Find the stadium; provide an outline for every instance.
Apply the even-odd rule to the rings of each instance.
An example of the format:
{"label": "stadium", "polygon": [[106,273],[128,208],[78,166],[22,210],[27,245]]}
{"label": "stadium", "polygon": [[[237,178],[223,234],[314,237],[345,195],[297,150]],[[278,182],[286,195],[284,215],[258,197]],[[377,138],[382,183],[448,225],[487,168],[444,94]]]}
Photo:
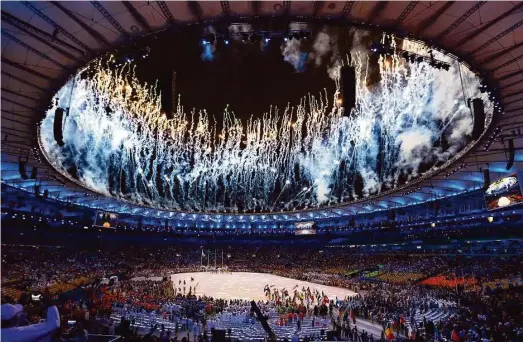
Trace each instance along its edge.
{"label": "stadium", "polygon": [[523,108],[523,4],[518,2],[240,1],[15,1],[2,3],[1,171],[2,339],[6,341],[366,341],[405,340],[428,341],[523,341],[523,189],[521,115]]}

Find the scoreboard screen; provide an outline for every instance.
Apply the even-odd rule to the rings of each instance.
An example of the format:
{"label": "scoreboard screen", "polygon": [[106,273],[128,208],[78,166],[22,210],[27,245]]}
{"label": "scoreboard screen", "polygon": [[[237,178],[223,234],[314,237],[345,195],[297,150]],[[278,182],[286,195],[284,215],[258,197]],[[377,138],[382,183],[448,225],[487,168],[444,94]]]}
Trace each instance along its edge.
{"label": "scoreboard screen", "polygon": [[316,233],[315,222],[299,222],[295,224],[295,235],[315,235]]}
{"label": "scoreboard screen", "polygon": [[118,220],[118,214],[101,211],[98,211],[95,218],[94,225],[95,226],[99,227],[112,229],[116,229],[117,224]]}
{"label": "scoreboard screen", "polygon": [[488,210],[492,210],[502,208],[508,206],[517,204],[523,202],[523,198],[517,173],[512,175],[507,176],[496,181],[491,183],[485,192],[485,197],[486,205]]}

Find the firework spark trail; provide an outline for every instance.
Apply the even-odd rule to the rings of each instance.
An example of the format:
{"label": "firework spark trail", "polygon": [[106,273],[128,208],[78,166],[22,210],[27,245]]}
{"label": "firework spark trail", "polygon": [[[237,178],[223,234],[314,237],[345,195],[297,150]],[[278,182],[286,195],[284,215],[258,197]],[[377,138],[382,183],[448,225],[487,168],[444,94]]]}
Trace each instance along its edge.
{"label": "firework spark trail", "polygon": [[[186,113],[179,100],[171,120],[162,115],[160,95],[156,85],[140,84],[134,75],[134,68],[128,64],[117,70],[111,70],[99,62],[87,68],[92,77],[77,76],[59,91],[60,106],[71,105],[69,116],[64,126],[65,148],[58,147],[53,139],[54,107],[49,110],[42,124],[43,147],[56,167],[65,172],[73,162],[78,166],[81,182],[102,193],[161,208],[191,210],[268,211],[312,207],[343,202],[349,196],[358,197],[353,187],[355,172],[363,179],[363,196],[379,192],[384,184],[390,187],[398,184],[403,174],[409,180],[416,176],[420,165],[431,160],[445,160],[465,144],[464,133],[469,132],[470,115],[457,100],[461,95],[460,87],[447,80],[455,76],[458,69],[454,64],[449,71],[436,70],[425,63],[405,64],[398,55],[378,60],[381,81],[371,87],[367,86],[370,59],[360,51],[351,57],[357,76],[357,103],[349,118],[342,116],[343,109],[337,107],[334,100],[339,92],[339,80],[335,76],[336,91],[332,96],[325,91],[316,96],[308,94],[294,107],[290,105],[281,111],[273,107],[260,118],[251,118],[244,124],[227,108],[224,113],[221,131],[217,131],[216,119],[203,110]],[[434,144],[444,134],[452,147],[447,151],[439,151]],[[473,88],[480,81],[470,72],[464,72],[464,82]],[[492,109],[488,100],[479,91],[472,95],[485,99],[487,111]],[[381,157],[382,170],[378,172],[377,165]]]}

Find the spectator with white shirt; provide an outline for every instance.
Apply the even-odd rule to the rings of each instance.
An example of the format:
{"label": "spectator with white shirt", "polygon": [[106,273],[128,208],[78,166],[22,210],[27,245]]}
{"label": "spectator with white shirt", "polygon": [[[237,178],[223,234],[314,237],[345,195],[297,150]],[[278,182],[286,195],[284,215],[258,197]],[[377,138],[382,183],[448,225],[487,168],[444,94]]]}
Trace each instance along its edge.
{"label": "spectator with white shirt", "polygon": [[60,327],[60,317],[57,306],[51,305],[50,300],[47,298],[41,301],[44,306],[45,306],[46,316],[42,323],[27,325],[21,325],[25,323],[21,318],[23,314],[24,306],[21,304],[2,304],[1,309],[1,318],[2,322],[1,337],[2,341],[7,342],[50,341],[51,341],[52,336]]}

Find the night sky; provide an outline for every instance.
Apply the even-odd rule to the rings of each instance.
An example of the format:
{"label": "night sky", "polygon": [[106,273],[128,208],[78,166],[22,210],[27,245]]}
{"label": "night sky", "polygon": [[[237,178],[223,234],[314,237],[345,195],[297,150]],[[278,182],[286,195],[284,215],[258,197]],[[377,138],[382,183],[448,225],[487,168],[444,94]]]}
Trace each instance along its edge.
{"label": "night sky", "polygon": [[268,111],[271,105],[275,105],[282,109],[289,103],[296,105],[302,97],[310,93],[317,96],[326,87],[331,97],[334,90],[334,82],[328,77],[326,66],[316,67],[313,63],[309,63],[303,72],[296,72],[292,65],[284,61],[281,52],[281,39],[273,39],[263,51],[260,47],[260,43],[247,43],[232,41],[227,46],[222,42],[218,43],[213,61],[203,61],[201,57],[203,51],[200,32],[189,32],[183,31],[183,35],[161,37],[150,44],[151,52],[148,58],[137,62],[137,75],[140,80],[150,83],[158,81],[162,92],[162,104],[166,111],[171,111],[171,84],[173,67],[176,71],[176,94],[181,96],[181,102],[187,113],[193,108],[206,110],[220,122],[225,106],[229,104],[231,110],[235,112],[236,116],[246,120],[252,115],[259,116]]}

